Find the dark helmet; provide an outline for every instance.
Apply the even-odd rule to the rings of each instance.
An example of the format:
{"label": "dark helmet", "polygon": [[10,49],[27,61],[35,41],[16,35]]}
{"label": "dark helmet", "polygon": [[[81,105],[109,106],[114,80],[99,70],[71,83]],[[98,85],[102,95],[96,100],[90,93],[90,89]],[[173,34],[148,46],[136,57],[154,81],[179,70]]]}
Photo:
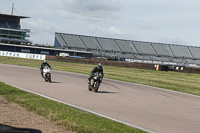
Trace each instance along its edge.
{"label": "dark helmet", "polygon": [[47,63],[47,60],[44,60],[43,63]]}
{"label": "dark helmet", "polygon": [[102,68],[102,64],[100,62],[98,65],[99,68]]}

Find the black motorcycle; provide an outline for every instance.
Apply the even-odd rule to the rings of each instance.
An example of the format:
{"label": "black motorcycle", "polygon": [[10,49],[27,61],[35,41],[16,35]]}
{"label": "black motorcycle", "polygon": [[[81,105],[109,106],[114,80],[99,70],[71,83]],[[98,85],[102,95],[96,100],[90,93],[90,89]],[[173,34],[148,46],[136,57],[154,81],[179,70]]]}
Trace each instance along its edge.
{"label": "black motorcycle", "polygon": [[92,80],[91,78],[91,83],[92,84],[88,85],[88,90],[91,91],[97,92],[99,88],[100,84],[102,81],[102,75],[98,72],[96,72],[93,76]]}

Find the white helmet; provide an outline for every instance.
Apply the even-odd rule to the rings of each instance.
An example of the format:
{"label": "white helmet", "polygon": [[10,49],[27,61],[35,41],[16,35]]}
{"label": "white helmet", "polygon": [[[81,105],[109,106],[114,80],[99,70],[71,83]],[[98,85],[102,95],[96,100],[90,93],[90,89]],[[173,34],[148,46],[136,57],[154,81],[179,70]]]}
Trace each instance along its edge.
{"label": "white helmet", "polygon": [[44,59],[43,63],[47,63],[46,59],[45,61]]}
{"label": "white helmet", "polygon": [[102,65],[101,62],[100,64],[99,62],[98,67],[100,67],[101,69]]}

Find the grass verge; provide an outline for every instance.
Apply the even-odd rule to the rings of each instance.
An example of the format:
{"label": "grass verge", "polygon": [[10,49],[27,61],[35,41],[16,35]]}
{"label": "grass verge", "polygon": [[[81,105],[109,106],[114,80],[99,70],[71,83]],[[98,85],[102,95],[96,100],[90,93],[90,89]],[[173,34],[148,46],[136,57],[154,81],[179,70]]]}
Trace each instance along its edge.
{"label": "grass verge", "polygon": [[79,133],[143,133],[145,132],[138,129],[135,129],[120,123],[115,122],[111,120],[94,115],[75,109],[67,105],[50,100],[39,96],[35,95],[29,93],[10,86],[0,82],[0,95],[1,95],[6,98],[9,102],[13,102],[17,103],[21,106],[26,108],[27,110],[32,111],[38,114],[47,118],[61,126],[64,127],[69,130],[75,131]]}

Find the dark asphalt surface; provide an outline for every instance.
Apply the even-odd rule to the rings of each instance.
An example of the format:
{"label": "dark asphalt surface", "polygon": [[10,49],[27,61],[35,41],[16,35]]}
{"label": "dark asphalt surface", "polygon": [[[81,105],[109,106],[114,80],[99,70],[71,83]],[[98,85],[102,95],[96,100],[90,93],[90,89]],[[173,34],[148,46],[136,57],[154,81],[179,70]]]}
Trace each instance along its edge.
{"label": "dark asphalt surface", "polygon": [[44,81],[40,74],[39,68],[33,68],[29,67],[19,66],[0,64],[0,81],[41,94],[79,107],[85,109],[131,124],[145,129],[153,132],[162,133],[196,133],[200,132],[200,97],[186,94],[179,93],[158,88],[141,85],[122,82],[113,80],[105,79],[103,80],[103,84],[101,85],[98,93],[89,92],[87,86],[87,75],[76,74],[67,72],[57,71],[52,71],[52,83],[48,83]]}

